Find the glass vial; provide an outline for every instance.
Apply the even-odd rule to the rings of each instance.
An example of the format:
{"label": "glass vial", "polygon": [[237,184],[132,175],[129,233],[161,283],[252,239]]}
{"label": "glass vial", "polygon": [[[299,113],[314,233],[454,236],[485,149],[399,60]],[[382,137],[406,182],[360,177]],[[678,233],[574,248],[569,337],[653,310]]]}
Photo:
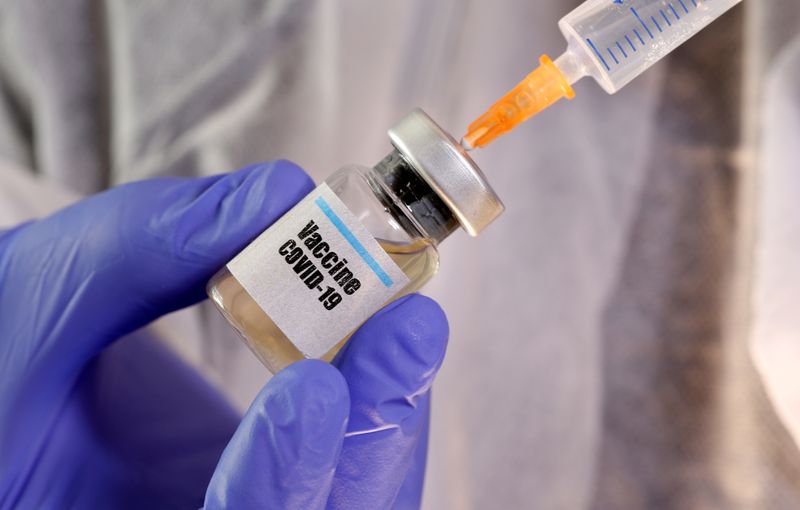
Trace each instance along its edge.
{"label": "glass vial", "polygon": [[418,108],[388,131],[394,150],[374,167],[348,166],[337,171],[227,264],[207,284],[208,295],[265,366],[274,373],[296,361],[313,356],[330,361],[358,326],[387,302],[420,289],[436,272],[440,263],[437,246],[461,225],[473,237],[503,212],[503,205],[465,150]]}

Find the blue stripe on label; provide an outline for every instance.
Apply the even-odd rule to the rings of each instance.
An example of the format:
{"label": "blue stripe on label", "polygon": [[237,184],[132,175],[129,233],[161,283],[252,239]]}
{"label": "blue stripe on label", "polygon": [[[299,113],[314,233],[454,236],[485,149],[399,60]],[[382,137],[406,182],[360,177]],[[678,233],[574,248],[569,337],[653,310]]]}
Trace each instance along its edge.
{"label": "blue stripe on label", "polygon": [[390,277],[380,266],[350,230],[322,197],[315,198],[315,203],[329,219],[342,235],[359,255],[378,277],[386,287],[391,287],[394,283]]}

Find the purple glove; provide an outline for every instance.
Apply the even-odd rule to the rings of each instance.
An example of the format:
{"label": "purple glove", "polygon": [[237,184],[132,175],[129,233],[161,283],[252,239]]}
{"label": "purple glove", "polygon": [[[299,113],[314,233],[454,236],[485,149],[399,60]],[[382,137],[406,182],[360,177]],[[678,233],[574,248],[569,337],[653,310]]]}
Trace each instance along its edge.
{"label": "purple glove", "polygon": [[430,385],[444,355],[448,327],[440,308],[429,299],[413,295],[388,306],[359,329],[336,363],[340,370],[319,361],[303,361],[288,368],[269,381],[242,420],[219,394],[195,372],[141,331],[129,334],[158,317],[202,300],[208,278],[313,187],[310,179],[292,163],[277,162],[205,179],[159,179],[122,186],[84,201],[41,220],[0,233],[0,508],[196,508],[205,502],[206,508],[418,508],[424,470]]}

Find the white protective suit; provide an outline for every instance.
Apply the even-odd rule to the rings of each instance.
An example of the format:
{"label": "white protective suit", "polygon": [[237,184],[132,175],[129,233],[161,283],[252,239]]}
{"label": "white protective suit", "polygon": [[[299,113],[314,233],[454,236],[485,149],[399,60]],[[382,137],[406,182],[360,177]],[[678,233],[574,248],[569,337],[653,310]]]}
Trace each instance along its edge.
{"label": "white protective suit", "polygon": [[[800,4],[795,0],[747,0],[615,96],[609,96],[588,79],[579,83],[574,101],[562,103],[475,156],[508,208],[504,216],[476,240],[460,232],[442,246],[442,270],[425,290],[442,303],[452,325],[449,353],[435,388],[425,509],[575,509],[800,508],[800,377],[795,367],[800,350],[800,143]],[[391,150],[385,131],[414,106],[421,106],[458,138],[468,122],[533,68],[540,53],[559,54],[566,45],[555,23],[577,3],[558,0],[411,0],[400,2],[305,0],[176,0],[170,1],[0,0],[0,225],[9,225],[117,183],[163,175],[207,175],[278,157],[295,160],[319,181],[345,163],[374,164]],[[162,320],[154,327],[179,353],[209,376],[243,409],[268,376],[211,305],[205,304]]]}

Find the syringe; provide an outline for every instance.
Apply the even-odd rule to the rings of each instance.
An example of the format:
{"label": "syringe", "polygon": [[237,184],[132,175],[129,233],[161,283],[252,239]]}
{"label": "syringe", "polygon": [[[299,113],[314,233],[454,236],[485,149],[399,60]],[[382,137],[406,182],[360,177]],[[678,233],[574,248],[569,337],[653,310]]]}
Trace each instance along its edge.
{"label": "syringe", "polygon": [[486,146],[501,135],[565,97],[571,99],[575,96],[571,85],[586,76],[592,76],[609,95],[614,93],[742,0],[588,0],[559,21],[559,28],[567,40],[567,50],[554,61],[545,55],[540,58],[540,66],[469,126],[461,144],[468,149]]}

